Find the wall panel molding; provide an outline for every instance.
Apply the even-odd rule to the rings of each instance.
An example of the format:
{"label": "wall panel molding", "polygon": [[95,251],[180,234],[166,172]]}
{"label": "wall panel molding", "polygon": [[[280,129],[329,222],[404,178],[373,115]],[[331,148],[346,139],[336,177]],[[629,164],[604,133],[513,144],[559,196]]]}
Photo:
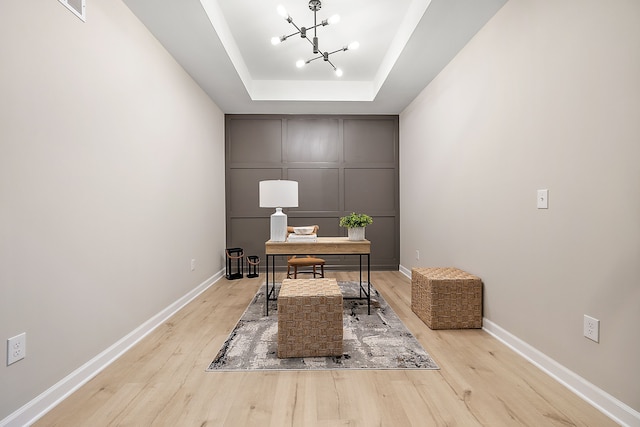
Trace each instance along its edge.
{"label": "wall panel molding", "polygon": [[[291,179],[299,182],[299,207],[286,209],[289,225],[320,224],[320,236],[346,235],[346,231],[338,226],[340,217],[353,211],[364,212],[374,217],[374,223],[367,228],[367,237],[372,243],[372,268],[397,270],[399,266],[399,117],[394,115],[357,116],[353,115],[225,115],[227,247],[242,247],[246,255],[264,256],[264,243],[269,237],[269,218],[273,209],[259,208],[258,182],[267,179]],[[345,269],[356,268],[353,257],[330,257],[330,268]]]}

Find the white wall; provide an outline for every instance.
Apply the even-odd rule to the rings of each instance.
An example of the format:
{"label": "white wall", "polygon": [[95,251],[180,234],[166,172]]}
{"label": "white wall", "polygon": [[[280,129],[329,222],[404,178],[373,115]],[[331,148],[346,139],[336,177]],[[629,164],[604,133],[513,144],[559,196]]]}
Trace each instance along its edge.
{"label": "white wall", "polygon": [[[634,409],[640,410],[640,222],[640,3],[636,0],[510,0],[431,84],[414,101],[400,116],[401,265],[408,269],[415,266],[456,266],[480,276],[485,283],[484,316]],[[601,319],[601,342],[597,344],[582,337],[584,313]],[[536,189],[549,188],[549,210],[536,210]],[[415,250],[420,250],[420,260],[415,260]]]}
{"label": "white wall", "polygon": [[[0,419],[5,417],[224,268],[224,115],[119,0],[87,0],[87,23],[82,22],[55,0],[1,2],[0,27],[0,341],[22,332],[27,332],[27,359],[10,366],[0,362]],[[190,271],[190,259],[196,259],[196,271]]]}

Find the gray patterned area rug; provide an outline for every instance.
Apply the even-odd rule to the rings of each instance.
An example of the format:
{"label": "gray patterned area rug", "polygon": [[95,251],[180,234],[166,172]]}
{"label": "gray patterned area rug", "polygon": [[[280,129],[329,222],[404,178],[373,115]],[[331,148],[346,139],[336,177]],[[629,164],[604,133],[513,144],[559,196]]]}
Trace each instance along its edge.
{"label": "gray patterned area rug", "polygon": [[371,287],[371,314],[367,315],[367,299],[345,299],[351,297],[357,297],[359,293],[358,282],[338,282],[344,296],[343,335],[343,356],[278,359],[277,354],[277,313],[276,302],[270,301],[270,315],[265,317],[265,286],[261,287],[206,371],[286,370],[358,369],[440,369],[412,334],[407,329],[392,309],[375,289]]}

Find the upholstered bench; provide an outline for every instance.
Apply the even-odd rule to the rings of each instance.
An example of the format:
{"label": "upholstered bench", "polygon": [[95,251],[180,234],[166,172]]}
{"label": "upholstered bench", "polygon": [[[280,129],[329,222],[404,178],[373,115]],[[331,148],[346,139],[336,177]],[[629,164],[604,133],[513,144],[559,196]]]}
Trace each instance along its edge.
{"label": "upholstered bench", "polygon": [[343,297],[335,279],[321,278],[323,279],[284,279],[278,295],[278,337],[277,356],[281,358],[327,356],[341,356],[343,349]]}
{"label": "upholstered bench", "polygon": [[411,309],[430,329],[449,329],[482,328],[482,283],[480,278],[456,268],[412,268],[411,297]]}

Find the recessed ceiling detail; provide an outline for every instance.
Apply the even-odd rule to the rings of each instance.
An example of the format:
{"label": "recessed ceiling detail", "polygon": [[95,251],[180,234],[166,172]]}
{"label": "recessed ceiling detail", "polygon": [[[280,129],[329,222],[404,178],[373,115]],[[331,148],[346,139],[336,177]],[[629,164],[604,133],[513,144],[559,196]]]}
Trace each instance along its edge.
{"label": "recessed ceiling detail", "polygon": [[292,26],[275,12],[281,3],[291,16],[304,22],[309,15],[309,0],[129,0],[123,0],[126,4],[177,61],[225,113],[248,114],[399,114],[415,97],[451,60],[504,4],[506,0],[328,0],[322,0],[322,11],[341,14],[340,24],[318,29],[319,51],[338,49],[353,40],[360,40],[360,49],[336,54],[336,60],[344,71],[342,78],[336,78],[329,67],[313,64],[301,69],[292,66],[296,59],[309,59],[310,51],[308,41],[292,40],[274,47],[269,43],[273,35],[291,33]]}
{"label": "recessed ceiling detail", "polygon": [[[230,34],[221,39],[240,76],[246,75],[249,79],[243,81],[251,100],[305,101],[340,101],[351,100],[369,102],[373,100],[429,4],[431,0],[394,0],[392,10],[387,6],[377,7],[366,0],[353,0],[345,3],[335,0],[324,0],[323,4],[315,0],[262,0],[258,9],[252,0],[219,1],[215,0],[201,0],[218,34],[228,29]],[[300,32],[291,33],[292,16],[308,16],[310,8],[316,14],[319,6],[340,12],[340,25],[331,25],[331,31],[324,31],[321,36],[323,46],[340,46],[334,53],[344,50],[346,40],[353,40],[360,33],[366,36],[367,43],[352,55],[344,55],[340,57],[341,70],[349,70],[342,80],[336,80],[334,73],[327,73],[324,67],[305,67],[299,70],[292,66],[292,58],[306,58],[310,52],[308,43],[280,43],[276,49],[267,45],[274,33],[287,34],[281,38],[287,38]],[[236,58],[232,51],[242,52],[241,58]],[[327,24],[336,23],[333,17],[326,20]],[[265,10],[273,10],[274,14],[265,14]],[[313,35],[309,41],[313,47],[314,41]],[[246,21],[253,23],[248,30]],[[323,20],[318,25],[323,26]]]}

